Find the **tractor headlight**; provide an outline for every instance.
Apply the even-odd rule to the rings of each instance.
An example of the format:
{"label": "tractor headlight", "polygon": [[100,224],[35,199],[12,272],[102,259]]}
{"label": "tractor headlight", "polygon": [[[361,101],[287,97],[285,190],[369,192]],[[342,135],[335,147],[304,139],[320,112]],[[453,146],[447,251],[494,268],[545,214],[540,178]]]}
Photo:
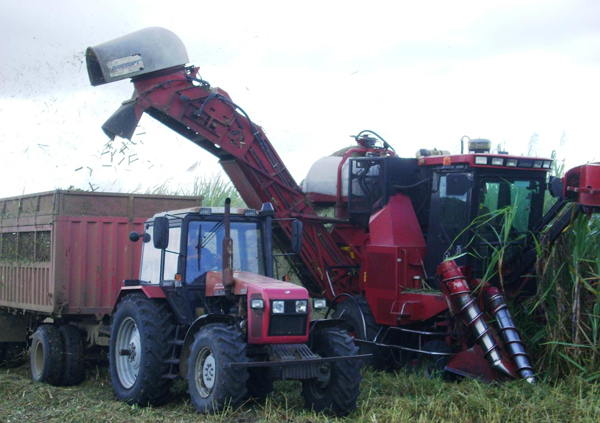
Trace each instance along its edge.
{"label": "tractor headlight", "polygon": [[307,301],[305,300],[300,300],[295,302],[295,307],[296,313],[306,313],[307,311]]}
{"label": "tractor headlight", "polygon": [[316,309],[322,309],[326,308],[327,304],[325,299],[313,299],[313,308]]}
{"label": "tractor headlight", "polygon": [[275,314],[283,314],[285,310],[285,305],[284,301],[273,301],[272,306],[272,312]]}
{"label": "tractor headlight", "polygon": [[264,300],[262,299],[251,299],[250,304],[250,308],[254,310],[263,310],[264,308]]}

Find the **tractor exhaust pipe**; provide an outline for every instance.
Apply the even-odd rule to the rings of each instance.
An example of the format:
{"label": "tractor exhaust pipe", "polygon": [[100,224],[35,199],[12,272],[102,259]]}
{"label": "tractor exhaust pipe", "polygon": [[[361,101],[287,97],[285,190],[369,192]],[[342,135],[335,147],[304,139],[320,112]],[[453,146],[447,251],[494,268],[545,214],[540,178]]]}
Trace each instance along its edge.
{"label": "tractor exhaust pipe", "polygon": [[231,201],[228,197],[225,202],[224,223],[224,232],[225,232],[222,245],[222,267],[223,277],[222,282],[226,291],[230,291],[233,284],[233,242],[230,233],[230,205]]}
{"label": "tractor exhaust pipe", "polygon": [[490,329],[483,318],[483,314],[477,305],[475,299],[471,295],[471,290],[462,272],[453,260],[442,262],[438,268],[438,276],[442,281],[441,286],[444,293],[449,300],[451,307],[452,313],[459,316],[468,327],[474,332],[477,342],[484,351],[484,356],[491,364],[492,368],[514,378],[518,377],[509,364],[504,363],[498,345],[491,334]]}
{"label": "tractor exhaust pipe", "polygon": [[536,379],[534,375],[533,368],[523,342],[522,342],[507,306],[503,297],[497,288],[491,286],[483,291],[483,296],[486,308],[496,319],[496,323],[505,347],[508,351],[511,358],[517,367],[517,370],[520,376],[532,384],[536,383]]}

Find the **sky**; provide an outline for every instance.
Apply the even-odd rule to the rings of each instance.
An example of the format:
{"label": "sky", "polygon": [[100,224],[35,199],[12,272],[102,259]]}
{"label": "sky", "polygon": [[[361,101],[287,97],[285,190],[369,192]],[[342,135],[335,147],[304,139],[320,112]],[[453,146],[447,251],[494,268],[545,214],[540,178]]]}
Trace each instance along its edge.
{"label": "sky", "polygon": [[159,186],[187,189],[196,178],[209,178],[221,171],[217,159],[147,116],[143,117],[131,143],[119,139],[110,145],[100,126],[134,91],[129,80],[95,87],[89,84],[84,57],[85,49],[146,27],[159,26],[175,32],[186,46],[190,63],[199,66],[202,78],[221,88],[263,129],[297,182],[303,180],[314,161],[353,143],[351,136],[365,129],[376,131],[403,157],[412,157],[419,148],[437,148],[459,153],[462,136],[487,138],[512,154],[527,154],[532,147],[537,156],[548,157],[554,152],[570,167],[600,159],[600,1],[580,1],[398,1],[239,1],[168,3],[150,0],[85,2],[67,0],[15,2],[0,0],[0,152],[0,197],[71,188],[119,192],[147,192]]}

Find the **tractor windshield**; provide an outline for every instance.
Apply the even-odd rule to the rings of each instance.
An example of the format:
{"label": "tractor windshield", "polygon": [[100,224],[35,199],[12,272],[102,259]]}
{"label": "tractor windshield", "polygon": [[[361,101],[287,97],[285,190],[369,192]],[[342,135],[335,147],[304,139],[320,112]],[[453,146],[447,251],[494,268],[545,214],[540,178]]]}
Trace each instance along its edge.
{"label": "tractor windshield", "polygon": [[[187,239],[187,259],[185,279],[187,283],[192,283],[198,278],[210,270],[222,270],[222,243],[224,235],[224,228],[223,221],[193,221],[189,223]],[[230,234],[233,241],[233,257],[234,271],[246,271],[259,274],[264,274],[263,249],[260,228],[256,222],[231,222]]]}

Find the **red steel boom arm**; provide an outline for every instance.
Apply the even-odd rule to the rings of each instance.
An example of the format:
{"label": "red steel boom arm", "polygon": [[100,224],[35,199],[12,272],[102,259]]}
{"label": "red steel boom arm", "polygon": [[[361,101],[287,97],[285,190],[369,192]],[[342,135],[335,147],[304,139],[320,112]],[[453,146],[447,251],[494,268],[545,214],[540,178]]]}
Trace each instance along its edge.
{"label": "red steel boom arm", "polygon": [[[311,204],[291,175],[274,149],[261,128],[253,123],[245,112],[234,103],[226,92],[218,88],[212,88],[204,81],[196,79],[198,68],[177,68],[158,76],[134,79],[134,94],[128,105],[133,107],[138,121],[145,112],[220,159],[221,164],[244,200],[249,207],[259,209],[264,202],[272,202],[278,219],[296,218],[302,221],[304,229],[304,242],[299,261],[294,263],[300,272],[303,283],[312,294],[326,296],[331,300],[334,295],[334,285],[337,292],[358,293],[358,281],[349,271],[358,266],[349,256],[344,254],[328,232]],[[281,220],[280,225],[285,238],[291,239],[291,220]],[[279,243],[286,240],[279,238]]]}

